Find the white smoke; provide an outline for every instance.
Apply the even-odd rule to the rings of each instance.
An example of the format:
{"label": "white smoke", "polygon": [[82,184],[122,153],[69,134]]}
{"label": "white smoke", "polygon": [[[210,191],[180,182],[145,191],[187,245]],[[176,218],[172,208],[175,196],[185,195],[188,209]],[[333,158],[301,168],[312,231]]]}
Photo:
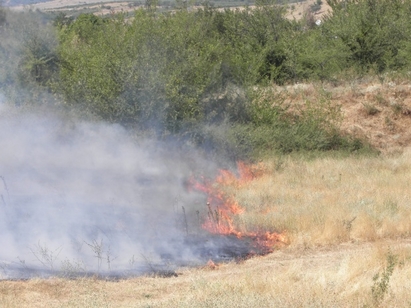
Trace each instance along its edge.
{"label": "white smoke", "polygon": [[195,153],[183,153],[169,146],[151,141],[136,141],[121,126],[102,123],[77,122],[60,117],[21,113],[0,105],[0,277],[18,277],[34,271],[36,275],[49,271],[119,272],[124,273],[129,270],[139,271],[138,267],[144,265],[152,267],[166,259],[181,260],[196,260],[199,256],[185,241],[188,225],[191,232],[195,232],[197,220],[194,213],[201,208],[204,196],[188,191],[184,183],[195,169],[212,168]]}

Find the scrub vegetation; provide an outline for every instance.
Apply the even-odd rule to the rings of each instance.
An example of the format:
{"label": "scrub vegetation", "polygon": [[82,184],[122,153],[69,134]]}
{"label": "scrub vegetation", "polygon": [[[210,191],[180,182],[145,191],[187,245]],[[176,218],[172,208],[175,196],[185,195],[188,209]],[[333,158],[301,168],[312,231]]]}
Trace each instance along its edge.
{"label": "scrub vegetation", "polygon": [[148,134],[157,138],[172,138],[216,151],[223,151],[233,158],[256,158],[259,154],[268,152],[287,153],[298,151],[329,150],[357,151],[365,147],[366,142],[341,133],[339,106],[331,103],[326,93],[316,101],[308,101],[298,108],[284,102],[284,97],[270,93],[272,84],[282,85],[304,82],[334,82],[367,76],[381,76],[391,71],[406,76],[411,64],[409,36],[411,32],[411,23],[408,17],[410,1],[328,1],[333,12],[323,17],[323,21],[318,27],[309,15],[299,20],[290,20],[285,17],[286,7],[262,1],[252,8],[218,10],[207,4],[196,10],[189,10],[185,7],[169,13],[158,13],[154,4],[135,11],[131,18],[121,13],[103,17],[83,13],[74,19],[62,13],[58,15],[2,10],[1,42],[0,57],[2,64],[0,87],[10,103],[20,105],[59,104],[68,109],[78,109],[94,118],[122,125],[140,135]]}

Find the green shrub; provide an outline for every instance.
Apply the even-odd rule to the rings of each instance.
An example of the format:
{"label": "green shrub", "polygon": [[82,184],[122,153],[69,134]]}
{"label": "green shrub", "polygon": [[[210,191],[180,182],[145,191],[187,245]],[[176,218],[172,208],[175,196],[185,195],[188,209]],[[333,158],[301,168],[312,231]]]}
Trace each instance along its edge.
{"label": "green shrub", "polygon": [[29,104],[40,104],[50,99],[51,84],[56,81],[58,77],[59,63],[56,49],[58,42],[53,28],[51,25],[49,16],[39,12],[17,12],[0,8],[0,16],[4,12],[5,22],[0,28],[0,91],[7,96],[9,102],[20,105]]}
{"label": "green shrub", "polygon": [[[361,142],[341,135],[339,129],[339,109],[325,96],[315,102],[307,102],[298,109],[287,105],[283,97],[262,91],[274,83],[281,84],[302,81],[336,79],[348,67],[363,64],[369,68],[381,61],[388,67],[406,66],[411,57],[407,53],[411,45],[404,40],[400,43],[390,40],[388,50],[398,50],[395,59],[388,65],[388,52],[370,62],[361,62],[360,51],[349,42],[356,40],[357,31],[340,24],[347,12],[351,24],[361,28],[363,16],[350,7],[354,5],[365,14],[370,8],[354,1],[348,1],[345,7],[338,1],[333,4],[337,8],[334,15],[329,15],[321,26],[309,26],[303,21],[290,21],[284,17],[284,8],[267,1],[260,1],[255,9],[217,11],[210,4],[199,10],[191,12],[183,8],[172,13],[159,14],[153,5],[136,11],[132,19],[123,14],[101,17],[84,13],[74,20],[62,14],[45,22],[31,21],[20,25],[16,22],[2,32],[0,55],[1,65],[0,85],[10,97],[19,93],[17,86],[24,87],[28,93],[46,93],[53,91],[55,96],[62,97],[67,108],[81,107],[85,112],[105,121],[122,124],[140,134],[153,134],[160,138],[174,138],[204,147],[231,157],[242,157],[275,151],[285,153],[298,151],[357,150],[363,146]],[[384,25],[374,31],[379,39],[386,36],[386,21]],[[403,7],[397,3],[400,10],[398,20],[403,20]],[[369,37],[371,46],[380,46]],[[17,34],[24,39],[17,40],[12,37]],[[53,31],[58,32],[58,41],[54,38]],[[379,11],[373,18],[378,21]],[[7,60],[10,54],[14,61]]]}
{"label": "green shrub", "polygon": [[411,5],[411,1],[407,0],[395,0],[391,1],[379,0],[369,0],[365,1],[351,0],[339,1],[341,0],[327,0],[334,12],[324,20],[323,26],[327,32],[331,37],[335,37],[348,47],[350,51],[349,59],[352,63],[352,65],[362,72],[367,72],[371,69],[380,72],[390,69],[397,70],[405,65],[409,67],[411,62],[409,57],[404,57],[403,49],[407,48],[410,35],[411,35],[411,23],[409,17],[409,13]]}
{"label": "green shrub", "polygon": [[[286,105],[284,96],[273,93],[269,90],[261,90],[254,93],[254,103],[251,107],[252,126],[249,134],[254,152],[257,156],[271,151],[276,152],[287,153],[299,151],[320,151],[337,150],[356,151],[360,149],[364,146],[360,140],[353,139],[348,136],[343,136],[339,129],[341,114],[338,106],[332,104],[326,95],[315,102],[306,101],[305,104],[296,110],[296,106]],[[294,110],[290,110],[291,106]]]}

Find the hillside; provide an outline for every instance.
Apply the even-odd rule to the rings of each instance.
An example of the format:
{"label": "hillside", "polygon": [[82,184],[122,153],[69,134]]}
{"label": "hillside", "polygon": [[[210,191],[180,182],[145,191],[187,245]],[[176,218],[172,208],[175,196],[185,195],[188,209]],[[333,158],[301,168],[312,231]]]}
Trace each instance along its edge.
{"label": "hillside", "polygon": [[330,83],[320,84],[298,84],[291,86],[276,88],[280,92],[285,91],[288,95],[289,101],[297,104],[307,100],[314,102],[325,95],[331,99],[331,101],[340,106],[343,115],[341,125],[341,129],[347,133],[366,140],[374,147],[385,154],[391,154],[400,152],[411,144],[411,94],[411,87],[407,80],[365,80],[356,80],[335,85]]}
{"label": "hillside", "polygon": [[[253,11],[177,10],[165,17],[148,10],[138,10],[132,22],[121,15],[104,18],[99,15],[131,10],[143,3],[52,0],[30,6],[14,6],[16,10],[64,11],[55,24],[36,11],[38,21],[25,12],[8,10],[0,30],[0,146],[0,218],[1,244],[8,249],[0,250],[0,307],[407,307],[411,305],[411,193],[409,187],[411,180],[411,88],[408,78],[411,67],[408,14],[411,2],[370,0],[359,10],[352,4],[349,12],[356,27],[346,26],[346,11],[340,11],[337,20],[317,26],[315,22],[329,11],[325,4],[306,16],[307,10],[319,2],[311,0],[289,5],[288,20],[274,7],[254,7]],[[390,20],[397,13],[386,10],[394,2],[401,7],[397,27]],[[95,14],[83,14],[74,22],[70,16],[86,12]]]}

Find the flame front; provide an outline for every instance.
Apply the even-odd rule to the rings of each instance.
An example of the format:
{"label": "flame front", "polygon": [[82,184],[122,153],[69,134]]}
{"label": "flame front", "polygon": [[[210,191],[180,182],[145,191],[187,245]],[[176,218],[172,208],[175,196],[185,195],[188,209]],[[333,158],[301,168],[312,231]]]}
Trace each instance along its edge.
{"label": "flame front", "polygon": [[233,218],[244,213],[245,209],[240,206],[234,199],[226,194],[220,187],[229,186],[239,188],[263,174],[263,169],[261,165],[248,165],[243,162],[237,162],[238,176],[227,170],[221,170],[213,182],[203,178],[199,181],[193,180],[190,181],[191,187],[196,190],[207,194],[207,216],[202,224],[203,229],[213,234],[228,235],[234,235],[238,238],[251,239],[255,248],[255,254],[261,254],[270,253],[277,246],[286,244],[288,242],[285,232],[280,233],[264,231],[259,230],[255,232],[243,231],[238,230],[233,222]]}

